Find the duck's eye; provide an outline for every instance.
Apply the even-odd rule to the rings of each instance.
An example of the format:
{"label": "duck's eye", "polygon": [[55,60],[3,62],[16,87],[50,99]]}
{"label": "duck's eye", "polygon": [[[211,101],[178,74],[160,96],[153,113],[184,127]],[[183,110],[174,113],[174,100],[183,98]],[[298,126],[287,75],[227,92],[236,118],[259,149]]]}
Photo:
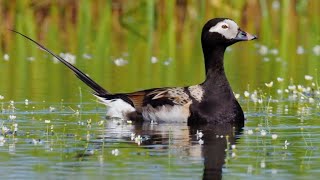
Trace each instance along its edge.
{"label": "duck's eye", "polygon": [[228,27],[228,26],[224,24],[221,26],[223,29],[227,29]]}

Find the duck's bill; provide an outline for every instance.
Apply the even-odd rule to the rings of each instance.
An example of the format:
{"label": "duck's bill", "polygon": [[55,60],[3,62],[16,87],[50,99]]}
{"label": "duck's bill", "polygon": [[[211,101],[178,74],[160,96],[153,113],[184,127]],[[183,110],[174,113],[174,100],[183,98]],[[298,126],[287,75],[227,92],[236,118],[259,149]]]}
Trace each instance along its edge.
{"label": "duck's bill", "polygon": [[257,39],[257,36],[253,35],[250,34],[240,29],[239,28],[237,36],[233,39],[235,40],[242,41],[247,41]]}

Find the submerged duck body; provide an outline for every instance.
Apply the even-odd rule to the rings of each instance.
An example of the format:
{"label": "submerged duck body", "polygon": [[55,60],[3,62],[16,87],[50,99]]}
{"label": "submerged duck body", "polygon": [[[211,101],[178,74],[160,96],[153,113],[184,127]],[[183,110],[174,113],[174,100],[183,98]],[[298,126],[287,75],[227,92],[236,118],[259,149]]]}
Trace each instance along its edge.
{"label": "submerged duck body", "polygon": [[73,71],[77,77],[94,90],[93,94],[107,106],[107,116],[116,118],[157,122],[187,122],[190,124],[213,123],[244,122],[244,116],[241,107],[234,96],[231,88],[225,74],[223,63],[225,49],[229,46],[240,41],[247,41],[257,38],[241,30],[233,20],[226,18],[215,18],[207,22],[204,26],[202,30],[201,40],[204,57],[206,73],[206,78],[203,83],[191,86],[181,87],[155,88],[136,92],[113,94],[107,91],[78,69],[34,40],[18,32],[14,31],[32,41],[49,53],[54,56]]}

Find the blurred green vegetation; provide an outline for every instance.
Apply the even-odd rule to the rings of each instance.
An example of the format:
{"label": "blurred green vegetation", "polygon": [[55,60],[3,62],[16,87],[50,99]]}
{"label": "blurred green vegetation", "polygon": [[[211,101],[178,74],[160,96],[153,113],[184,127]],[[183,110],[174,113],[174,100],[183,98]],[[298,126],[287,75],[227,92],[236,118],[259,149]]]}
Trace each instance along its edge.
{"label": "blurred green vegetation", "polygon": [[[287,85],[291,78],[297,82],[303,81],[305,73],[318,77],[319,56],[312,51],[320,42],[320,22],[319,17],[320,1],[314,0],[281,0],[187,0],[166,1],[146,0],[131,1],[127,0],[68,0],[42,1],[30,0],[8,1],[2,0],[0,8],[1,37],[0,50],[0,93],[9,99],[18,99],[28,98],[36,100],[49,100],[56,101],[60,99],[74,100],[78,98],[78,87],[83,85],[61,64],[54,64],[51,57],[26,40],[6,29],[14,29],[33,38],[58,54],[62,52],[76,55],[76,66],[82,70],[103,86],[113,92],[125,92],[161,86],[181,86],[199,83],[204,79],[203,62],[200,40],[200,34],[203,24],[209,19],[216,17],[228,17],[235,20],[241,28],[253,34],[258,34],[259,40],[247,43],[240,43],[231,47],[232,51],[227,53],[225,63],[228,76],[234,91],[239,93],[247,89],[248,85],[254,88],[261,87],[266,82],[274,81],[278,77],[284,77]],[[114,60],[121,59],[129,63],[123,66],[116,66]],[[266,47],[269,52],[265,54],[261,53],[261,47]],[[296,53],[300,46],[303,51],[300,55]],[[9,55],[10,60],[4,60],[5,53]],[[88,93],[84,93],[85,97],[91,97]],[[152,64],[151,59],[158,61]]]}
{"label": "blurred green vegetation", "polygon": [[[288,178],[287,174],[301,177],[306,174],[310,177],[317,173],[319,168],[318,138],[319,94],[313,97],[314,88],[319,90],[320,40],[320,0],[312,0],[156,0],[18,0],[14,1],[0,0],[0,95],[4,96],[2,107],[2,125],[9,126],[17,122],[20,129],[17,143],[14,137],[1,147],[4,177],[6,173],[24,176],[34,171],[42,177],[49,175],[41,172],[50,171],[61,178],[76,175],[82,178],[87,174],[92,177],[101,175],[112,178],[113,172],[121,176],[132,176],[132,172],[140,177],[152,177],[154,171],[164,172],[167,176],[176,175],[177,170],[192,178],[191,174],[196,170],[195,176],[202,174],[202,157],[200,163],[191,154],[181,155],[178,149],[189,150],[195,147],[188,145],[194,135],[187,132],[187,136],[178,136],[178,140],[188,142],[187,146],[171,147],[171,143],[178,144],[172,132],[190,129],[179,124],[166,127],[151,127],[152,131],[162,129],[161,133],[169,136],[169,148],[161,141],[161,148],[155,150],[138,147],[121,138],[123,132],[112,126],[108,128],[99,124],[104,113],[104,106],[97,103],[89,103],[95,101],[88,91],[84,84],[60,63],[56,63],[53,58],[22,37],[7,30],[14,29],[33,38],[58,54],[67,53],[75,56],[75,65],[111,92],[127,92],[154,87],[169,86],[183,86],[202,82],[204,78],[204,69],[200,38],[202,26],[209,19],[216,17],[228,17],[235,20],[243,30],[259,36],[257,41],[239,43],[231,47],[226,53],[225,60],[226,72],[234,91],[240,94],[240,102],[246,114],[247,119],[244,134],[238,142],[236,149],[228,150],[235,153],[234,159],[230,159],[227,151],[225,170],[226,179],[250,176],[250,169],[259,178],[261,174]],[[102,137],[109,138],[90,160],[74,158],[97,144],[93,139]],[[5,111],[9,100],[20,101],[11,111]],[[294,92],[288,85],[298,89],[301,83],[300,89],[307,87],[312,89],[310,95],[299,90]],[[9,143],[16,144],[16,154],[8,156]],[[44,147],[33,144],[38,139],[49,142]],[[120,148],[120,157],[111,155],[113,148]],[[7,116],[11,113],[17,115],[18,121],[10,121]],[[48,136],[49,125],[54,125],[55,135]],[[140,135],[153,133],[147,128],[140,131]],[[273,87],[266,89],[265,83],[274,82]],[[288,140],[290,149],[285,152],[283,148]],[[243,92],[246,90],[252,94],[244,99]],[[262,103],[252,103],[252,95]],[[31,104],[26,106],[23,99],[29,99]],[[104,162],[105,166],[98,167],[97,162]],[[127,169],[123,169],[127,162],[131,165]],[[262,130],[268,132],[267,136],[261,134]],[[283,82],[277,82],[278,77],[283,78]],[[51,120],[51,124],[44,123],[46,119]],[[123,134],[130,136],[130,129]],[[86,123],[92,119],[92,127]],[[93,141],[86,140],[90,134]],[[271,138],[271,134],[279,137],[275,139]],[[53,167],[63,167],[61,171]],[[298,95],[293,99],[287,96]],[[308,81],[305,75],[310,75]],[[275,96],[278,90],[282,92]],[[80,161],[87,162],[79,165]]]}

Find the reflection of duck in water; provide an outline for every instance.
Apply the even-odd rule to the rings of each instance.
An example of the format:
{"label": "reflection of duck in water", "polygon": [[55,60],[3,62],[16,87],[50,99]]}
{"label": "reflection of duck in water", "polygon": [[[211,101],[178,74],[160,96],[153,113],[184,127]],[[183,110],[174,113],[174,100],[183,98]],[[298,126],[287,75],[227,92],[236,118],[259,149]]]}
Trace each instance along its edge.
{"label": "reflection of duck in water", "polygon": [[[229,147],[235,143],[242,130],[244,123],[234,124],[230,123],[222,124],[208,124],[196,126],[187,126],[187,124],[175,123],[162,123],[155,125],[153,125],[147,122],[131,124],[113,124],[112,121],[107,121],[104,137],[112,142],[114,141],[113,138],[118,139],[123,139],[125,144],[126,143],[130,142],[129,138],[130,134],[141,135],[142,139],[139,144],[149,152],[157,152],[156,150],[162,149],[164,154],[171,152],[172,153],[168,161],[175,161],[178,159],[188,159],[183,163],[191,163],[189,159],[199,159],[199,164],[203,158],[203,179],[222,179],[222,169],[225,163],[227,145],[227,143],[231,143]],[[193,169],[192,165],[188,166],[186,165],[184,170],[182,165],[176,174],[187,171],[185,170],[189,168]],[[147,167],[152,167],[158,163],[151,159],[150,162],[144,162]],[[202,132],[203,136],[197,136],[198,132]],[[173,165],[180,162],[172,162],[169,164]],[[131,139],[131,142],[135,141]],[[160,174],[164,172],[159,172]]]}
{"label": "reflection of duck in water", "polygon": [[224,18],[215,18],[207,22],[204,26],[202,30],[201,40],[205,62],[206,78],[203,83],[191,86],[184,87],[162,88],[156,88],[130,93],[123,93],[113,94],[107,91],[78,69],[68,62],[25,35],[21,35],[32,41],[59,60],[74,72],[76,76],[94,90],[93,94],[99,98],[104,104],[108,106],[107,112],[107,116],[124,119],[152,121],[161,122],[187,122],[191,124],[198,124],[206,122],[212,123],[221,122],[219,123],[232,122],[240,122],[244,120],[243,112],[233,93],[225,74],[223,65],[224,53],[228,46],[240,41],[247,41],[257,38],[241,30],[233,20]]}
{"label": "reflection of duck in water", "polygon": [[209,180],[218,179],[222,179],[222,168],[225,163],[227,143],[229,143],[232,145],[236,143],[237,136],[241,133],[244,124],[239,124],[235,125],[227,123],[228,124],[216,124],[218,125],[209,124],[197,127],[197,128],[191,126],[191,133],[195,133],[199,128],[202,129],[203,136],[202,138],[204,142],[202,146],[202,156],[204,159],[204,166],[203,179],[211,179]]}

